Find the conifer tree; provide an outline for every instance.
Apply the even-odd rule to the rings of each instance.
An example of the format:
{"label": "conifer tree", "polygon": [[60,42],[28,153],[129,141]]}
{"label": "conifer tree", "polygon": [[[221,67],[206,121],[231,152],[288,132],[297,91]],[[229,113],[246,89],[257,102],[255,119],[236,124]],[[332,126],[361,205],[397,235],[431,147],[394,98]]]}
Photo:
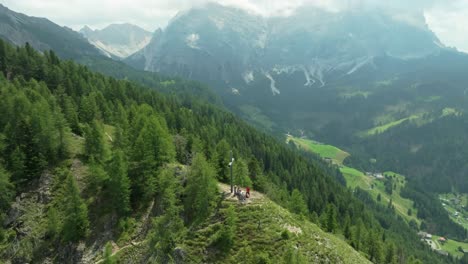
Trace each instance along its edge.
{"label": "conifer tree", "polygon": [[2,212],[6,212],[13,197],[15,193],[14,192],[14,186],[10,181],[10,176],[7,171],[3,168],[1,164],[0,165],[0,213]]}
{"label": "conifer tree", "polygon": [[231,148],[230,146],[225,139],[222,139],[216,146],[216,154],[217,154],[215,158],[215,167],[217,170],[217,177],[220,181],[227,182],[229,181],[229,168],[227,165],[230,161],[230,154]]}
{"label": "conifer tree", "polygon": [[385,255],[385,263],[389,264],[393,264],[396,263],[395,252],[395,248],[393,244],[394,243],[390,243],[387,247]]}
{"label": "conifer tree", "polygon": [[0,40],[0,70],[4,75],[6,78],[7,74],[7,56],[5,44],[3,40]]}
{"label": "conifer tree", "polygon": [[104,134],[103,129],[100,123],[96,120],[93,120],[90,125],[85,128],[85,155],[89,158],[87,159],[92,159],[98,162],[103,162],[107,159],[107,155],[108,151],[105,142]]}
{"label": "conifer tree", "polygon": [[109,241],[108,243],[106,243],[104,250],[104,254],[102,263],[107,264],[115,264],[116,262],[115,258],[112,255],[112,245]]}
{"label": "conifer tree", "polygon": [[87,188],[90,193],[99,194],[107,182],[109,178],[109,176],[103,167],[100,163],[96,162],[93,159],[89,161],[89,171],[87,179]]}
{"label": "conifer tree", "polygon": [[92,123],[94,119],[96,119],[99,117],[98,112],[98,108],[97,103],[94,97],[95,96],[90,95],[88,96],[82,97],[80,104],[79,113],[79,117],[81,122],[86,123]]}
{"label": "conifer tree", "polygon": [[234,185],[236,185],[240,187],[252,187],[252,182],[249,176],[249,173],[248,168],[246,163],[243,159],[239,158],[241,159],[235,160],[233,170],[233,177]]}
{"label": "conifer tree", "polygon": [[164,164],[175,160],[175,150],[172,138],[164,122],[156,116],[152,116],[146,120],[145,123],[136,141],[132,151],[133,155],[133,160],[138,164],[137,169],[133,172],[134,176],[133,185],[134,183],[133,192],[138,196],[142,196],[144,200],[149,200],[155,193],[157,181],[157,170]]}
{"label": "conifer tree", "polygon": [[291,194],[291,197],[289,201],[289,208],[291,211],[292,212],[299,215],[307,215],[308,209],[302,194],[301,194],[299,190],[295,189],[294,189]]}
{"label": "conifer tree", "polygon": [[80,192],[76,182],[72,174],[69,171],[65,182],[64,191],[65,196],[63,201],[64,207],[64,213],[65,217],[63,227],[63,237],[64,241],[76,242],[83,238],[87,236],[88,232],[89,225],[88,214],[88,210],[86,205],[84,201],[80,196]]}
{"label": "conifer tree", "polygon": [[128,214],[131,210],[130,205],[130,181],[128,175],[127,163],[123,152],[117,149],[114,153],[109,165],[109,190],[113,208],[120,216],[124,216]]}
{"label": "conifer tree", "polygon": [[53,239],[55,239],[58,234],[59,234],[60,230],[60,221],[57,209],[53,206],[49,208],[47,212],[47,236]]}
{"label": "conifer tree", "polygon": [[337,227],[337,223],[336,214],[337,216],[336,208],[333,204],[329,204],[327,207],[326,214],[326,228],[327,232],[335,232],[335,231]]}
{"label": "conifer tree", "polygon": [[210,215],[213,207],[216,203],[217,193],[217,187],[214,168],[207,162],[203,154],[198,154],[194,157],[187,179],[187,184],[185,194],[185,212],[189,223],[195,222],[196,223],[204,219]]}
{"label": "conifer tree", "polygon": [[181,208],[177,203],[177,183],[173,172],[168,169],[163,169],[159,178],[159,200],[160,216],[153,219],[153,225],[152,232],[150,236],[150,245],[156,251],[153,257],[155,262],[164,263],[170,258],[170,254],[178,241],[184,232],[184,223],[180,216]]}
{"label": "conifer tree", "polygon": [[352,238],[351,227],[351,220],[349,214],[346,214],[344,222],[343,236],[344,235],[346,239],[350,240]]}
{"label": "conifer tree", "polygon": [[[217,236],[214,242],[218,248],[224,252],[228,252],[232,247],[234,243],[234,239],[235,237],[237,216],[234,207],[231,205],[226,209],[225,214],[225,219],[224,224],[221,228],[221,229],[217,234]],[[244,261],[246,261],[245,258]]]}

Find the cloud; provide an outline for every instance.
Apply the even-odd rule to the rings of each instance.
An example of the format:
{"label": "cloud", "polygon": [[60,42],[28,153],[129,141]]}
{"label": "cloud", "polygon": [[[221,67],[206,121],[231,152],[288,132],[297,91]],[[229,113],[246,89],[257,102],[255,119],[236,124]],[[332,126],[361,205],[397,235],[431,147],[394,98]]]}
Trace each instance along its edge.
{"label": "cloud", "polygon": [[419,26],[425,21],[420,17],[424,16],[431,29],[435,32],[444,43],[450,46],[455,46],[462,50],[468,50],[468,35],[463,25],[468,25],[468,0],[393,0],[387,1],[375,0],[245,0],[129,0],[0,0],[0,2],[13,10],[30,15],[48,18],[56,23],[78,29],[85,25],[89,25],[93,28],[101,28],[109,24],[128,22],[141,26],[146,29],[152,31],[160,27],[164,27],[177,12],[210,2],[215,2],[225,5],[235,6],[263,16],[289,16],[297,9],[307,5],[324,9],[333,12],[343,12],[351,10],[366,10],[371,11],[375,9],[383,10],[392,13],[395,18]]}
{"label": "cloud", "polygon": [[454,1],[442,6],[436,6],[430,9],[426,10],[425,15],[426,21],[433,32],[441,39],[443,43],[451,47],[455,47],[461,51],[468,52],[468,30],[466,26],[468,23],[468,1]]}

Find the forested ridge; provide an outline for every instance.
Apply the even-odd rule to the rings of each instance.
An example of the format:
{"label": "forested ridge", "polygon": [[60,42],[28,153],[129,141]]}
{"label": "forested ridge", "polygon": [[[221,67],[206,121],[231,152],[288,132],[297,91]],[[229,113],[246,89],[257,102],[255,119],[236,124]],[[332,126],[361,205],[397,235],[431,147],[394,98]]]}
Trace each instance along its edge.
{"label": "forested ridge", "polygon": [[[295,213],[309,219],[326,231],[341,237],[374,263],[453,263],[453,259],[437,255],[419,241],[415,231],[395,214],[391,206],[385,207],[378,206],[361,190],[348,190],[337,181],[338,173],[329,168],[324,170],[318,160],[302,157],[296,150],[289,148],[272,137],[258,132],[219,106],[214,106],[188,95],[165,95],[131,82],[107,77],[70,61],[62,61],[52,51],[39,54],[28,45],[16,48],[0,41],[0,183],[0,218],[4,224],[0,229],[0,260],[11,260],[15,263],[38,262],[50,257],[55,262],[70,261],[70,255],[60,253],[83,241],[88,246],[98,239],[105,226],[111,225],[112,234],[107,238],[128,240],[135,221],[144,215],[145,208],[154,203],[149,216],[153,218],[148,230],[142,230],[140,235],[146,237],[149,244],[146,260],[161,263],[172,262],[176,247],[181,244],[189,232],[217,210],[217,181],[228,182],[230,153],[232,149],[235,159],[235,184],[252,185],[254,190],[262,191],[275,202]],[[19,226],[12,226],[10,208],[15,199],[47,174],[53,174],[50,201],[45,202],[46,218],[38,220],[41,224],[38,233],[27,235],[18,231]],[[218,234],[212,245],[222,252],[228,251],[233,238],[229,230]],[[184,177],[177,177],[177,165],[188,170]],[[84,176],[78,174],[81,162],[89,169]],[[77,143],[82,141],[83,150],[77,150]]]}

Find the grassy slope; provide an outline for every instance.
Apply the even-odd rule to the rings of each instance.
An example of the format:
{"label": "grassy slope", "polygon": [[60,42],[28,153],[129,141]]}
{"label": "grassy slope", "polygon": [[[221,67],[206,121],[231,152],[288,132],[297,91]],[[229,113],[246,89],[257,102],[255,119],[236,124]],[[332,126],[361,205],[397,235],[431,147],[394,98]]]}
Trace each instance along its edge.
{"label": "grassy slope", "polygon": [[[279,263],[288,250],[294,246],[299,247],[293,251],[304,256],[308,263],[324,262],[341,263],[369,263],[367,259],[351,247],[344,241],[333,235],[322,231],[319,227],[305,219],[293,214],[276,204],[260,193],[254,191],[248,204],[240,204],[236,198],[229,197],[221,202],[218,213],[214,214],[195,230],[191,230],[178,248],[186,253],[187,263],[238,263],[238,259],[242,259],[242,256],[236,256],[237,252],[244,246],[250,246],[255,255],[262,251],[269,260],[276,260],[271,263]],[[227,255],[220,254],[209,245],[215,233],[223,224],[222,214],[229,204],[234,205],[237,217],[236,239],[233,247]],[[147,240],[132,240],[133,234],[123,240],[113,244],[113,255],[117,256],[123,263],[139,259],[143,261],[142,257],[149,250]],[[73,156],[82,154],[84,149],[84,138],[72,136],[71,149]],[[106,143],[110,146],[112,137],[115,129],[111,126],[105,125],[104,130],[107,138]],[[286,229],[293,230],[300,230],[297,234],[291,233],[290,238],[285,240],[281,238],[281,234]],[[229,186],[220,183],[220,191],[229,193]],[[141,219],[137,217],[136,227],[144,224]],[[102,258],[98,255],[93,261],[101,262]]]}
{"label": "grassy slope", "polygon": [[319,155],[324,158],[330,158],[336,164],[341,165],[346,157],[350,156],[348,153],[334,146],[330,145],[322,144],[312,140],[304,139],[291,136],[288,136],[287,141],[289,142],[291,139],[295,143],[301,147],[306,150],[310,150],[310,151]]}
{"label": "grassy slope", "polygon": [[439,237],[441,236],[433,236],[432,239],[437,246],[444,251],[448,252],[450,255],[455,256],[459,258],[463,257],[463,253],[458,250],[459,246],[463,249],[468,249],[468,243],[459,242],[454,240],[449,239],[448,241],[444,243],[438,242]]}
{"label": "grassy slope", "polygon": [[391,128],[397,126],[406,121],[409,121],[414,120],[420,118],[420,115],[411,115],[411,116],[394,121],[381,125],[359,133],[359,136],[364,137],[382,133]]}
{"label": "grassy slope", "polygon": [[[381,195],[381,203],[387,205],[391,199],[394,206],[398,214],[408,221],[415,220],[419,225],[420,221],[416,216],[418,211],[413,206],[413,201],[400,197],[400,191],[406,183],[405,177],[396,173],[390,172],[384,173],[393,177],[394,181],[397,185],[391,196],[385,192],[384,182],[371,177],[367,176],[361,171],[342,165],[343,160],[350,154],[334,146],[318,143],[312,140],[296,138],[297,137],[288,136],[288,141],[293,140],[297,145],[322,157],[331,158],[334,163],[340,166],[340,170],[346,180],[348,187],[353,188],[360,187],[360,188],[368,191],[376,201],[379,194]],[[408,209],[412,209],[412,215],[408,216]]]}
{"label": "grassy slope", "polygon": [[[333,263],[368,263],[368,261],[345,242],[331,234],[326,233],[314,224],[293,214],[271,201],[260,193],[254,192],[248,203],[240,204],[237,199],[229,196],[221,204],[220,214],[215,214],[198,229],[191,232],[181,247],[192,257],[192,261],[202,263],[238,263],[239,259],[243,260],[243,256],[236,255],[244,246],[249,246],[255,254],[263,253],[269,259],[281,264],[283,257],[290,248],[304,256],[308,263],[314,263],[326,261]],[[234,245],[227,255],[220,254],[209,245],[210,238],[223,224],[222,213],[229,205],[233,205],[238,219]],[[280,234],[285,230],[292,230],[289,239],[283,239]],[[222,192],[229,192],[229,186],[220,184]]]}
{"label": "grassy slope", "polygon": [[[250,247],[254,256],[262,255],[273,263],[282,263],[287,251],[291,250],[296,254],[302,255],[307,263],[370,263],[366,258],[351,247],[344,241],[330,233],[326,233],[314,224],[303,218],[293,214],[276,204],[260,193],[254,191],[247,203],[242,204],[234,197],[227,195],[218,205],[218,209],[206,220],[196,228],[189,231],[184,239],[177,247],[179,251],[184,253],[186,263],[241,263],[245,256],[241,255],[243,248]],[[237,217],[234,243],[231,249],[226,253],[219,252],[211,243],[219,230],[224,225],[225,211],[229,205],[233,205]],[[150,250],[146,240],[143,244],[124,247],[116,254],[122,262],[133,261],[144,252]],[[221,193],[229,194],[229,185],[219,184]],[[286,230],[290,231],[288,239],[283,238],[281,233]]]}
{"label": "grassy slope", "polygon": [[[434,118],[424,118],[424,113],[420,113],[418,114],[414,114],[405,118],[397,120],[385,122],[384,124],[374,127],[364,131],[359,132],[357,135],[361,137],[366,137],[382,133],[386,131],[391,128],[395,127],[401,124],[406,121],[411,121],[416,122],[420,125],[434,121]],[[462,112],[454,108],[447,107],[442,110],[440,114],[437,118],[441,118],[452,115],[458,116],[463,114]],[[431,100],[434,98],[430,98],[427,100]],[[388,118],[392,118],[386,115]]]}

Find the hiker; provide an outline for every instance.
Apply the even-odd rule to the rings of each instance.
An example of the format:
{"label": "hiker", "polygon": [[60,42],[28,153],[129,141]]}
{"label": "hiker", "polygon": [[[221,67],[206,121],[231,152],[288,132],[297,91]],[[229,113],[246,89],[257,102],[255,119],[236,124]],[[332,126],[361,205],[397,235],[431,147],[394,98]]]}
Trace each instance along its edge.
{"label": "hiker", "polygon": [[239,190],[238,194],[238,198],[241,202],[245,202],[246,201],[246,197],[243,191],[240,190],[240,188],[237,190]]}
{"label": "hiker", "polygon": [[246,198],[249,198],[250,196],[250,188],[248,187],[246,187]]}

